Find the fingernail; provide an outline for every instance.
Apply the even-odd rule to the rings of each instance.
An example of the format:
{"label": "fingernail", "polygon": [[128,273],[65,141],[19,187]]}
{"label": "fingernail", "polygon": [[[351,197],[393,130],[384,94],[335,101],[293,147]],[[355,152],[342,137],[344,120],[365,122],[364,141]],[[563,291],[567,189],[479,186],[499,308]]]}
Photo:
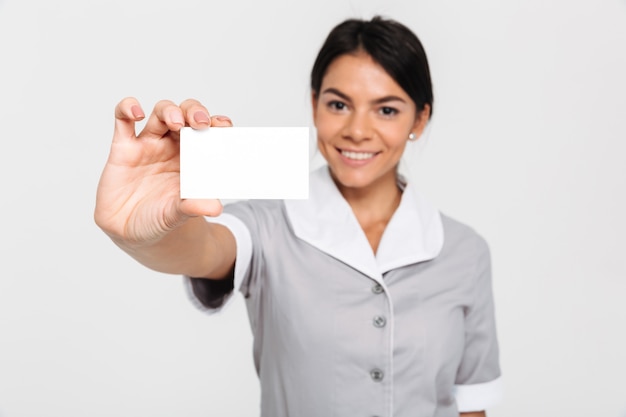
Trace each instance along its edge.
{"label": "fingernail", "polygon": [[196,123],[200,124],[204,124],[206,125],[210,124],[210,120],[208,115],[202,111],[198,111],[194,113],[193,117]]}
{"label": "fingernail", "polygon": [[132,115],[136,118],[144,118],[145,116],[145,115],[143,111],[139,105],[135,105],[131,106],[131,111]]}
{"label": "fingernail", "polygon": [[222,122],[228,122],[232,124],[232,122],[230,118],[226,116],[215,116],[215,120],[216,119]]}
{"label": "fingernail", "polygon": [[184,121],[183,117],[180,113],[176,112],[173,112],[171,115],[171,119],[172,123],[177,124],[184,125]]}

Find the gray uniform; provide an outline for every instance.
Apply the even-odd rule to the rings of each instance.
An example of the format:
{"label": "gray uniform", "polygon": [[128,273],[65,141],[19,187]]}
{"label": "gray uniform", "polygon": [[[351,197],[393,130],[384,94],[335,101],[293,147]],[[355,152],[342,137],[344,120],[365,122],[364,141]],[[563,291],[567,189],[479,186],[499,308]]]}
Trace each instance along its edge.
{"label": "gray uniform", "polygon": [[[311,174],[310,200],[238,202],[225,207],[225,213],[216,220],[230,228],[238,242],[234,285],[245,297],[254,339],[254,358],[261,384],[262,417],[374,416],[399,417],[458,417],[458,412],[484,410],[498,400],[501,387],[492,293],[489,252],[485,241],[470,228],[439,213],[409,185],[404,191],[401,203],[386,229],[375,255],[352,211],[331,180],[326,166]],[[206,298],[206,280],[191,280],[191,288],[199,300]]]}

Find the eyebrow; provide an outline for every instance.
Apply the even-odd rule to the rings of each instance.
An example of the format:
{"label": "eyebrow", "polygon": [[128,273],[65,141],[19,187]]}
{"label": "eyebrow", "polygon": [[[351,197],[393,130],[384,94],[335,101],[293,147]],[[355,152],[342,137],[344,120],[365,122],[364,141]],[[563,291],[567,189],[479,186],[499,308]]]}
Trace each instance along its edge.
{"label": "eyebrow", "polygon": [[[376,99],[371,102],[374,104],[380,104],[385,103],[391,101],[399,101],[406,104],[405,100],[397,96],[390,95]],[[349,102],[353,102],[352,101],[349,96],[339,90],[335,88],[328,88],[321,92],[323,94],[327,93],[331,93],[336,95]]]}

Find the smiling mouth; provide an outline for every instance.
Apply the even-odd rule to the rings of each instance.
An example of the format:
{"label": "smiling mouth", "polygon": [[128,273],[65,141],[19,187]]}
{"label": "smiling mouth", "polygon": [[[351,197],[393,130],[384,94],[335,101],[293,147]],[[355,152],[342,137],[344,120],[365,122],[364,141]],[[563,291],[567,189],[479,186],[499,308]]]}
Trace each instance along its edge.
{"label": "smiling mouth", "polygon": [[365,160],[373,158],[377,153],[367,152],[360,152],[348,151],[339,149],[341,155],[349,159],[356,160]]}

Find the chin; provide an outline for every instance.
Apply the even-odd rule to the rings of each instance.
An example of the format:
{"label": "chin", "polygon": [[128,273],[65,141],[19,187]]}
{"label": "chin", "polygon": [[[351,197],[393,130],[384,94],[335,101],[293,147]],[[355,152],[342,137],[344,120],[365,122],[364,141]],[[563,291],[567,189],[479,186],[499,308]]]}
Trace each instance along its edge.
{"label": "chin", "polygon": [[350,172],[350,170],[335,169],[331,166],[330,168],[331,174],[333,178],[337,185],[342,187],[355,189],[366,188],[371,185],[375,182],[375,178],[367,173],[363,172]]}

